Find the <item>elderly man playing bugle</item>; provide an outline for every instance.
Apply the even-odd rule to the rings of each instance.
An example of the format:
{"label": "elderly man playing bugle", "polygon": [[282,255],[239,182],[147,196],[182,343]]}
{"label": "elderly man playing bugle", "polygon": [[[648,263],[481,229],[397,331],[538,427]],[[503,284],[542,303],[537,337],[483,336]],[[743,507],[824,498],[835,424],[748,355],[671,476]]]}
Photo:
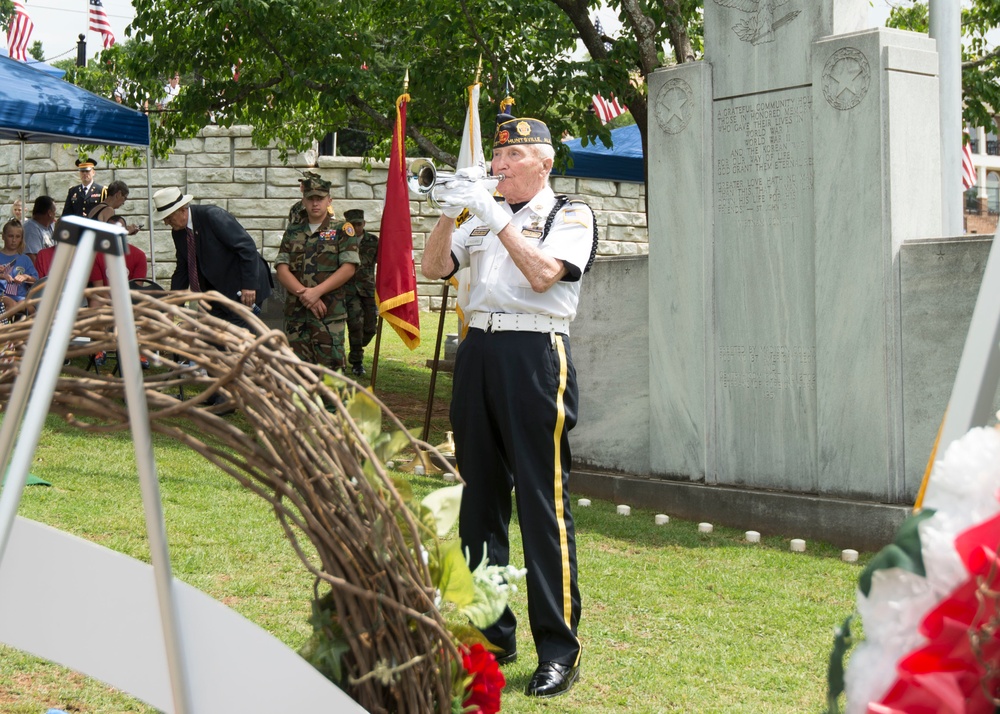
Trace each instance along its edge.
{"label": "elderly man playing bugle", "polygon": [[[581,611],[574,529],[568,487],[571,458],[568,433],[577,421],[578,389],[569,346],[569,325],[576,313],[581,277],[591,262],[596,245],[593,211],[583,203],[556,196],[547,184],[555,153],[548,128],[540,120],[499,115],[492,162],[493,180],[485,180],[472,169],[461,170],[436,191],[436,197],[446,208],[426,241],[421,272],[430,279],[448,278],[460,268],[472,266],[468,310],[470,328],[457,353],[450,415],[456,443],[457,466],[466,484],[462,498],[459,527],[462,544],[475,568],[484,554],[490,565],[508,565],[512,488],[516,499],[527,571],[528,615],[539,664],[525,690],[529,696],[550,697],[568,692],[578,678],[582,648],[576,634]],[[516,619],[509,606],[498,621],[483,633],[499,650],[498,662],[510,662],[517,658]],[[491,195],[494,185],[502,198]]]}

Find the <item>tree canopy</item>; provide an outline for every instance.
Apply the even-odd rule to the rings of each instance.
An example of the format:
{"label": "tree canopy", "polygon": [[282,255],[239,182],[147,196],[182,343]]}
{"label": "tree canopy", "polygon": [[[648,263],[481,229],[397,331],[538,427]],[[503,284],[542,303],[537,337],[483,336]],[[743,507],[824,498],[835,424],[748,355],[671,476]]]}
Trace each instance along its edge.
{"label": "tree canopy", "polygon": [[[591,111],[592,94],[614,95],[630,109],[645,143],[648,96],[644,78],[660,66],[697,60],[702,52],[702,0],[612,0],[605,4],[623,26],[615,38],[603,34],[596,20],[596,0],[410,0],[406,2],[371,2],[363,0],[133,0],[136,17],[126,31],[128,39],[102,53],[99,71],[72,72],[67,78],[108,96],[121,82],[132,107],[149,106],[154,116],[152,136],[154,154],[165,155],[177,139],[192,136],[211,119],[221,125],[248,124],[258,145],[277,140],[292,149],[302,149],[331,131],[350,129],[367,137],[373,157],[385,157],[405,74],[409,72],[408,150],[453,165],[460,142],[466,102],[465,88],[473,82],[481,60],[483,128],[487,141],[492,132],[492,114],[510,82],[516,113],[545,119],[554,136],[569,135],[610,142],[609,130]],[[963,13],[965,60],[963,75],[967,120],[986,126],[1000,101],[1000,50],[992,46],[986,34],[1000,24],[1000,2],[975,0]],[[893,9],[889,26],[927,32],[927,3],[913,2]],[[172,72],[180,71],[184,91],[161,112],[155,107]]]}
{"label": "tree canopy", "polygon": [[[162,156],[177,139],[193,135],[211,116],[219,125],[242,124],[253,126],[254,140],[261,145],[276,139],[299,150],[330,131],[348,127],[370,134],[374,156],[385,156],[405,73],[409,71],[408,137],[417,152],[453,164],[460,141],[466,101],[465,88],[473,82],[481,56],[483,130],[492,135],[492,114],[510,82],[516,112],[545,119],[554,135],[609,136],[590,108],[593,93],[614,94],[632,109],[640,128],[645,130],[645,75],[668,60],[662,49],[670,38],[686,49],[682,59],[694,59],[690,34],[698,17],[696,0],[621,1],[616,6],[627,28],[616,41],[599,33],[591,17],[595,3],[584,0],[414,0],[404,3],[376,3],[354,0],[133,0],[137,15],[125,34],[131,39],[102,53],[100,60],[113,78],[102,81],[85,72],[77,80],[103,92],[124,78],[129,104],[154,106],[172,72],[180,71],[185,89],[154,121],[153,150]],[[587,51],[576,51],[579,40]]]}

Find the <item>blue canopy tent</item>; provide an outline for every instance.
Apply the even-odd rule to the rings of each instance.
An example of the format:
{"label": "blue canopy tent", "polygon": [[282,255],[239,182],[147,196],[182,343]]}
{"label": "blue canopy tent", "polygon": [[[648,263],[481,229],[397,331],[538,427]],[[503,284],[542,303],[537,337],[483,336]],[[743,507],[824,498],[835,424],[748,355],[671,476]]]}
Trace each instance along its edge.
{"label": "blue canopy tent", "polygon": [[584,147],[580,139],[574,139],[563,142],[571,151],[574,164],[572,168],[566,169],[562,175],[586,178],[603,179],[641,183],[645,181],[643,152],[640,133],[637,125],[633,124],[610,131],[614,147],[609,149],[599,140],[591,143]]}
{"label": "blue canopy tent", "polygon": [[[62,78],[66,73],[66,71],[53,66],[43,61],[40,61],[32,58],[26,60],[26,64],[40,70],[52,75],[57,78]],[[0,49],[0,56],[9,57],[8,51],[5,49]]]}
{"label": "blue canopy tent", "polygon": [[148,117],[142,113],[98,96],[21,62],[0,56],[0,138],[35,143],[84,143],[148,147],[150,135]]}
{"label": "blue canopy tent", "polygon": [[[145,147],[147,151],[147,188],[151,189],[149,152],[150,134],[148,117],[142,113],[96,95],[24,63],[0,56],[0,139],[21,142],[22,203],[26,206],[24,172],[24,143],[59,143],[112,145]],[[150,211],[149,219],[152,228],[152,215]]]}

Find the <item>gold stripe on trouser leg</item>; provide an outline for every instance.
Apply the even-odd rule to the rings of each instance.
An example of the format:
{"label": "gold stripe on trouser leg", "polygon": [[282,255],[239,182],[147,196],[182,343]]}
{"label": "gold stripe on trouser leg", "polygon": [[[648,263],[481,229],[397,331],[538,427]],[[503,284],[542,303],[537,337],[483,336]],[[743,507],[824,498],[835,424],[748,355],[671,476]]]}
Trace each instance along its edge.
{"label": "gold stripe on trouser leg", "polygon": [[572,605],[568,540],[565,521],[561,459],[561,441],[565,420],[564,394],[566,389],[568,368],[564,344],[562,336],[556,335],[555,343],[559,354],[559,385],[556,397],[557,417],[553,435],[554,447],[554,497],[555,513],[559,532],[560,548],[562,559],[562,582],[564,621],[571,627]]}

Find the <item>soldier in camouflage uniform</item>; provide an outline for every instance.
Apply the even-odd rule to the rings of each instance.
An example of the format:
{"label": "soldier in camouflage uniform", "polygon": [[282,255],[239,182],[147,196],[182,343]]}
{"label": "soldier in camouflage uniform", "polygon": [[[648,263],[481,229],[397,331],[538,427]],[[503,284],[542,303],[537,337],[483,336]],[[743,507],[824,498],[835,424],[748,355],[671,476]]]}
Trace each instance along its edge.
{"label": "soldier in camouflage uniform", "polygon": [[363,364],[364,350],[376,334],[378,314],[375,299],[375,266],[378,248],[378,235],[365,230],[364,210],[352,209],[344,212],[345,219],[351,223],[359,240],[360,263],[353,279],[348,282],[345,287],[347,307],[347,325],[350,349],[348,357],[352,372],[355,376],[364,376],[366,372]]}
{"label": "soldier in camouflage uniform", "polygon": [[[307,222],[307,214],[302,200],[298,200],[291,206],[288,217],[288,222],[285,228],[295,225],[302,224]],[[300,191],[304,192],[306,183],[310,181],[321,181],[322,177],[317,173],[310,171],[304,171],[303,178],[299,179],[300,187]],[[332,205],[328,209],[329,216],[334,216],[334,211]]]}
{"label": "soldier in camouflage uniform", "polygon": [[309,178],[303,182],[303,202],[306,213],[305,222],[289,226],[285,231],[275,263],[277,277],[288,293],[285,306],[285,329],[294,352],[302,359],[333,369],[342,369],[344,362],[344,330],[347,313],[344,301],[344,284],[353,276],[360,261],[357,237],[351,224],[333,220],[328,211],[331,204],[329,181]]}

